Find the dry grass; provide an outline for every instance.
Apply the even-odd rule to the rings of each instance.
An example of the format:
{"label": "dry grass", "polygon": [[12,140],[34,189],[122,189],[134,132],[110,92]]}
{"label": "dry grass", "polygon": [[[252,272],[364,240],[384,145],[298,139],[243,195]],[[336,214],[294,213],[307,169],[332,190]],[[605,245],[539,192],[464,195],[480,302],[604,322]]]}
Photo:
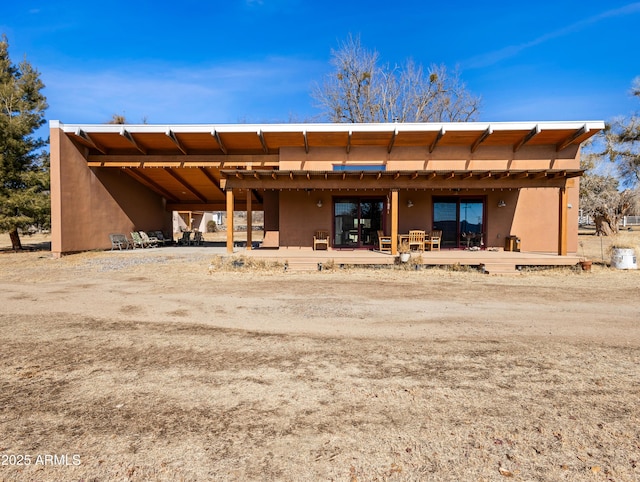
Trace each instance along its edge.
{"label": "dry grass", "polygon": [[78,454],[80,466],[0,466],[0,480],[297,480],[597,480],[636,481],[640,475],[639,365],[640,273],[597,266],[589,273],[561,270],[506,277],[488,277],[475,272],[343,270],[297,274],[263,268],[256,270],[217,269],[209,273],[210,254],[163,257],[160,249],[144,253],[87,253],[54,260],[42,252],[0,255],[0,327],[3,333],[0,363],[0,455]]}

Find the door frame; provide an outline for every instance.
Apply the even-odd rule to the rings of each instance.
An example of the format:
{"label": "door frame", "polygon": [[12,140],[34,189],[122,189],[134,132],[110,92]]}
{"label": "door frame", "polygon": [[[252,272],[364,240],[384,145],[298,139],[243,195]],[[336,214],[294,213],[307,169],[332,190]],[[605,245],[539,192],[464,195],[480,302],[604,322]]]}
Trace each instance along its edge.
{"label": "door frame", "polygon": [[357,203],[358,207],[357,219],[361,219],[361,204],[364,202],[378,201],[382,203],[382,207],[380,215],[380,225],[379,230],[383,230],[386,224],[387,208],[387,198],[383,195],[347,195],[343,196],[332,196],[332,220],[331,224],[332,236],[332,247],[339,249],[364,249],[369,250],[376,246],[377,236],[372,236],[372,244],[363,244],[362,239],[362,224],[358,222],[358,242],[354,245],[339,244],[335,243],[336,230],[335,226],[336,212],[336,204],[340,202],[353,202]]}
{"label": "door frame", "polygon": [[[487,219],[487,195],[480,195],[467,194],[463,195],[443,195],[433,196],[432,201],[432,216],[434,229],[439,229],[436,225],[435,208],[437,202],[456,202],[456,216],[455,223],[456,229],[454,246],[447,246],[451,249],[459,249],[467,247],[467,241],[462,239],[460,226],[461,222],[461,217],[460,213],[461,209],[461,204],[467,201],[477,201],[482,203],[482,216],[481,231],[486,237]],[[447,248],[446,244],[443,242],[441,247]],[[444,232],[442,241],[444,241]]]}

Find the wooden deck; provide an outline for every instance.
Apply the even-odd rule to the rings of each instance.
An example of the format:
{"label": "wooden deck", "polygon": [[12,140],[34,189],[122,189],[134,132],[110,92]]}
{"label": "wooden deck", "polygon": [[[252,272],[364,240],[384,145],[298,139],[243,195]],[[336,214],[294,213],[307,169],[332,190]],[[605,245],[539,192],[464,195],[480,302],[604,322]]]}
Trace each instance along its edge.
{"label": "wooden deck", "polygon": [[[561,256],[551,253],[542,253],[499,251],[490,251],[442,250],[419,253],[413,253],[410,262],[415,265],[430,266],[438,266],[455,265],[476,267],[489,274],[499,274],[518,273],[518,267],[537,266],[575,266],[581,261],[578,255]],[[397,258],[389,254],[376,251],[358,250],[322,250],[314,251],[310,248],[281,248],[276,250],[266,249],[243,250],[242,254],[250,257],[287,263],[288,269],[294,271],[319,270],[321,266],[331,265],[336,266],[369,265],[373,266],[392,265],[396,263]]]}

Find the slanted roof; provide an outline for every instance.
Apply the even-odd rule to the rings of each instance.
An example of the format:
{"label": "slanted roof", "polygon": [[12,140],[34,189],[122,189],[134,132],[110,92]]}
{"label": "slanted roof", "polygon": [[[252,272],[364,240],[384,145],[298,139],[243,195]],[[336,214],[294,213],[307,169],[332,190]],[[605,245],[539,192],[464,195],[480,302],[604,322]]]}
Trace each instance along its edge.
{"label": "slanted roof", "polygon": [[[233,169],[251,170],[254,187],[261,178],[269,177],[270,186],[293,176],[300,181],[303,175],[279,172],[279,153],[282,148],[297,147],[309,152],[316,148],[330,147],[344,149],[348,154],[353,147],[370,146],[385,148],[390,154],[396,147],[427,147],[430,154],[440,147],[463,147],[473,152],[484,146],[508,146],[515,152],[526,146],[553,146],[560,155],[564,149],[578,145],[605,127],[603,121],[549,122],[391,123],[377,124],[216,124],[177,125],[129,124],[65,124],[52,120],[49,127],[60,130],[85,152],[88,166],[98,168],[118,168],[168,200],[169,205],[187,206],[191,209],[221,207],[224,202],[225,183],[232,178],[231,186],[247,185]],[[370,174],[362,175],[374,186],[382,188],[398,180],[419,181],[423,187],[433,182],[469,179],[491,182],[509,177],[527,185],[580,175],[579,171],[507,172],[452,172],[418,171],[377,174],[374,181]],[[322,177],[334,179],[345,174],[322,173]],[[255,202],[262,203],[259,194],[255,191]],[[320,181],[314,173],[314,185]],[[261,171],[268,171],[268,177]]]}
{"label": "slanted roof", "polygon": [[498,146],[511,145],[515,151],[526,145],[555,145],[558,151],[574,144],[579,144],[605,127],[603,121],[547,122],[517,122],[417,123],[347,124],[224,124],[172,125],[132,124],[119,125],[111,124],[63,124],[57,121],[51,121],[50,128],[60,128],[74,141],[90,150],[90,156],[122,156],[141,155],[145,156],[246,155],[262,155],[277,154],[282,147],[304,147],[307,151],[319,147],[340,147],[348,151],[355,146],[372,146],[385,147],[390,151],[395,147],[429,146],[431,152],[439,146],[456,146],[469,147],[473,152],[480,146]]}

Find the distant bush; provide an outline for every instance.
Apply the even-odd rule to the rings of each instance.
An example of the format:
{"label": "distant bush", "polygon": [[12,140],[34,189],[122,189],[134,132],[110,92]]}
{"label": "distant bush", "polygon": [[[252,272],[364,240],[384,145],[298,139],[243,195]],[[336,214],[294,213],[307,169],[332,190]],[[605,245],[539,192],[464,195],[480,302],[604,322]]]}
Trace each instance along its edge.
{"label": "distant bush", "polygon": [[207,222],[207,232],[210,233],[214,233],[218,231],[218,229],[216,221],[212,220],[211,220]]}

